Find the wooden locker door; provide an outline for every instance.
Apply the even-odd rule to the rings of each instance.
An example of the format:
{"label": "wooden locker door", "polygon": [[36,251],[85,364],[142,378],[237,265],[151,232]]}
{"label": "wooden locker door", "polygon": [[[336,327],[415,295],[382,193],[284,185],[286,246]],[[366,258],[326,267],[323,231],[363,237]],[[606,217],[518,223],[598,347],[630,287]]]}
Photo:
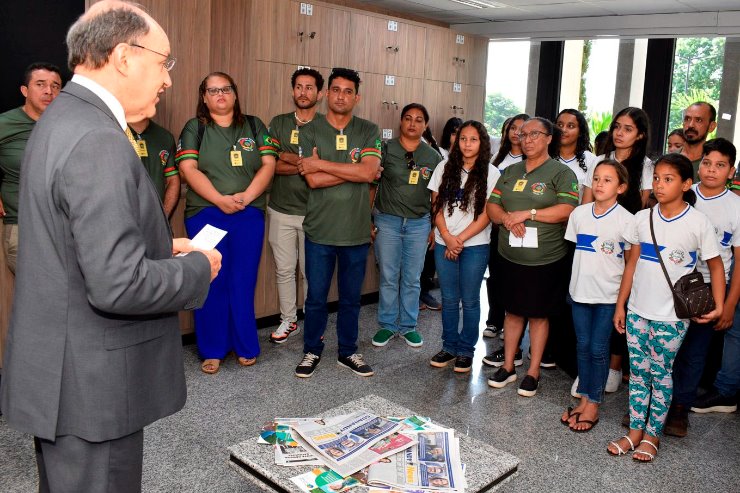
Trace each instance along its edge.
{"label": "wooden locker door", "polygon": [[464,109],[465,117],[460,117],[466,120],[476,120],[482,123],[483,117],[486,93],[486,90],[484,86],[472,85],[463,85],[463,94],[464,96],[462,105]]}
{"label": "wooden locker door", "polygon": [[[374,73],[422,78],[424,74],[424,61],[426,32],[424,28],[397,21],[393,19],[376,17],[352,12],[351,23],[353,33],[368,33],[368,36],[353,36],[350,41],[350,51],[357,64]],[[398,31],[388,30],[389,21],[396,22]]]}
{"label": "wooden locker door", "polygon": [[252,13],[252,19],[259,19],[259,29],[250,29],[250,46],[253,47],[252,52],[258,60],[286,63],[298,64],[303,57],[304,51],[304,43],[301,43],[298,33],[303,30],[304,16],[301,16],[299,3],[288,0],[253,0]]}
{"label": "wooden locker door", "polygon": [[424,80],[423,84],[424,90],[423,103],[427,108],[430,114],[430,125],[433,135],[439,140],[441,136],[442,129],[449,118],[457,116],[452,110],[453,103],[452,82]]}
{"label": "wooden locker door", "polygon": [[[452,63],[455,68],[455,77],[454,82],[465,84],[469,84],[471,69],[475,62],[473,59],[473,51],[474,37],[468,34],[455,32],[449,32],[449,39],[452,55]],[[457,42],[457,37],[461,37],[462,44]]]}
{"label": "wooden locker door", "polygon": [[[485,38],[470,36],[471,48],[469,56],[469,60],[466,60],[466,83],[478,86],[485,86],[487,74],[488,54],[489,39]],[[466,43],[469,41],[466,36]]]}
{"label": "wooden locker door", "polygon": [[454,82],[457,76],[457,63],[452,59],[458,55],[455,49],[454,36],[447,30],[431,28],[426,28],[426,35],[425,69],[424,78],[428,80]]}
{"label": "wooden locker door", "polygon": [[[301,16],[304,35],[304,50],[301,60],[297,62],[303,65],[333,67],[346,67],[350,62],[350,43],[346,40],[350,39],[350,12],[314,4],[311,16]],[[361,67],[347,67],[358,69]]]}
{"label": "wooden locker door", "polygon": [[383,104],[384,92],[384,75],[364,72],[360,74],[361,82],[359,91],[360,99],[359,103],[355,106],[354,115],[372,122],[382,127],[382,119],[385,112],[385,105]]}

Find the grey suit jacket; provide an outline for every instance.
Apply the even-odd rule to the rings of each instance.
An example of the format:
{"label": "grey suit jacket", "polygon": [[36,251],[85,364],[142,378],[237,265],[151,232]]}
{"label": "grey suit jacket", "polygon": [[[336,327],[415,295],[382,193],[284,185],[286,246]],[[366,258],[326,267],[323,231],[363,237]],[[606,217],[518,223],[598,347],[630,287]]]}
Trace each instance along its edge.
{"label": "grey suit jacket", "polygon": [[22,166],[19,214],[19,251],[14,303],[7,343],[0,396],[4,415],[12,427],[45,439],[71,434],[96,443],[124,436],[182,408],[186,395],[177,311],[201,306],[209,289],[210,267],[207,258],[199,252],[172,259],[171,231],[156,191],[141,162],[108,107],[89,90],[71,81],[45,112],[30,137]]}

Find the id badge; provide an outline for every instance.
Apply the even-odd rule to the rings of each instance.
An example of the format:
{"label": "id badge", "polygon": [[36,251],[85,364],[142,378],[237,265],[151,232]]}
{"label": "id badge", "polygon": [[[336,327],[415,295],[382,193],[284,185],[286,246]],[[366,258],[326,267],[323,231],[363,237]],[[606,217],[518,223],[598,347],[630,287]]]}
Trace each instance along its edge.
{"label": "id badge", "polygon": [[347,144],[347,136],[345,135],[337,135],[336,138],[336,150],[338,150],[343,151],[348,149]]}
{"label": "id badge", "polygon": [[137,142],[136,140],[137,148],[137,154],[141,157],[148,157],[148,152],[146,142],[145,140],[138,140]]}
{"label": "id badge", "polygon": [[238,167],[243,166],[241,151],[233,150],[231,151],[230,152],[230,157],[231,165],[234,167]]}
{"label": "id badge", "polygon": [[417,170],[413,170],[410,172],[408,184],[412,185],[416,185],[418,183],[419,179],[420,172]]}
{"label": "id badge", "polygon": [[513,188],[514,193],[515,192],[520,192],[524,191],[524,189],[527,183],[527,179],[518,179]]}
{"label": "id badge", "polygon": [[290,142],[290,144],[295,145],[299,144],[299,131],[295,129],[291,131]]}

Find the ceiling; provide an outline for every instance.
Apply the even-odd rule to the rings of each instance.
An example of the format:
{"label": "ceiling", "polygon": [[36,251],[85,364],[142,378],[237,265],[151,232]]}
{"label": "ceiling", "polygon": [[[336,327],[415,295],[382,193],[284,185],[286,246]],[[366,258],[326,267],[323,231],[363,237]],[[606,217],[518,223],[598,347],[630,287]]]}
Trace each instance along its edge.
{"label": "ceiling", "polygon": [[709,35],[740,35],[740,0],[482,0],[498,7],[476,8],[447,0],[358,0],[361,2],[450,24],[453,29],[497,39],[518,38],[545,39],[569,39],[599,36],[638,37],[652,36],[667,37],[696,34]]}

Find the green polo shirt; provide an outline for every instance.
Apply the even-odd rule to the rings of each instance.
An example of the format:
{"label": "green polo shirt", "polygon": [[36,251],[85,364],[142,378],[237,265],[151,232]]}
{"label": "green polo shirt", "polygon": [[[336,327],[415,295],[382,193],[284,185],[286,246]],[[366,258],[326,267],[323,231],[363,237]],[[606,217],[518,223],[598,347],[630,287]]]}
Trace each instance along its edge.
{"label": "green polo shirt", "polygon": [[[311,189],[308,199],[306,215],[303,224],[305,235],[313,242],[327,245],[342,246],[352,246],[370,243],[370,223],[369,183],[361,183],[345,182],[331,187]],[[379,128],[373,123],[354,116],[342,133],[347,137],[347,150],[337,150],[337,137],[341,132],[331,126],[326,119],[315,121],[304,127],[299,136],[299,144],[304,156],[310,156],[315,146],[321,159],[336,163],[346,163],[349,167],[360,162],[363,157],[370,156],[381,157],[381,144]]]}
{"label": "green polo shirt", "polygon": [[413,154],[412,163],[405,158],[407,151],[401,146],[398,137],[387,142],[383,155],[382,165],[383,169],[379,183],[374,206],[380,211],[384,213],[406,218],[419,218],[429,213],[431,208],[431,192],[427,188],[430,179],[435,168],[443,158],[430,146],[422,141]]}
{"label": "green polo shirt", "polygon": [[[300,174],[292,175],[280,175],[276,174],[273,179],[270,195],[269,207],[283,214],[305,216],[306,212],[306,206],[310,189],[305,180]],[[271,136],[278,146],[278,152],[284,151],[298,155],[298,144],[291,144],[291,138],[293,131],[297,131],[299,135],[302,127],[297,124],[293,112],[275,116],[270,122],[269,131]],[[323,115],[316,113],[312,121],[323,119]]]}
{"label": "green polo shirt", "polygon": [[131,127],[131,130],[137,143],[145,142],[139,146],[146,148],[146,156],[143,152],[139,152],[140,158],[153,182],[161,200],[164,200],[165,188],[165,178],[177,175],[178,171],[174,161],[175,157],[175,145],[174,138],[171,133],[151,120],[146,129],[140,134]]}
{"label": "green polo shirt", "polygon": [[[489,199],[489,203],[501,205],[507,212],[547,208],[559,204],[568,204],[574,207],[578,205],[579,191],[577,177],[569,167],[554,159],[550,159],[530,173],[526,173],[526,160],[507,167],[499,178]],[[538,241],[538,248],[510,247],[509,242],[509,231],[503,227],[499,228],[498,252],[506,259],[517,264],[532,266],[549,264],[562,258],[567,252],[567,246],[564,237],[566,223],[550,224],[538,221],[525,220],[525,227],[537,227]],[[521,191],[514,191],[519,180],[527,180],[524,184],[520,184]]]}
{"label": "green polo shirt", "polygon": [[22,106],[0,114],[0,194],[6,214],[3,219],[3,224],[17,224],[18,216],[18,201],[20,174],[21,165],[26,145],[36,121],[31,118],[23,111]]}
{"label": "green polo shirt", "polygon": [[[262,121],[255,117],[257,136],[253,135],[248,122],[238,126],[222,127],[212,122],[206,125],[202,140],[198,145],[198,120],[194,118],[187,122],[180,136],[175,162],[178,163],[185,159],[194,159],[198,161],[198,168],[208,178],[219,193],[227,195],[243,192],[247,188],[262,165],[261,157],[268,155],[277,156],[277,149]],[[186,196],[186,217],[191,217],[204,208],[215,205],[200,196],[190,188]],[[242,166],[232,166],[230,154],[232,150],[240,151]],[[266,202],[265,192],[253,201],[250,205],[264,210]]]}

